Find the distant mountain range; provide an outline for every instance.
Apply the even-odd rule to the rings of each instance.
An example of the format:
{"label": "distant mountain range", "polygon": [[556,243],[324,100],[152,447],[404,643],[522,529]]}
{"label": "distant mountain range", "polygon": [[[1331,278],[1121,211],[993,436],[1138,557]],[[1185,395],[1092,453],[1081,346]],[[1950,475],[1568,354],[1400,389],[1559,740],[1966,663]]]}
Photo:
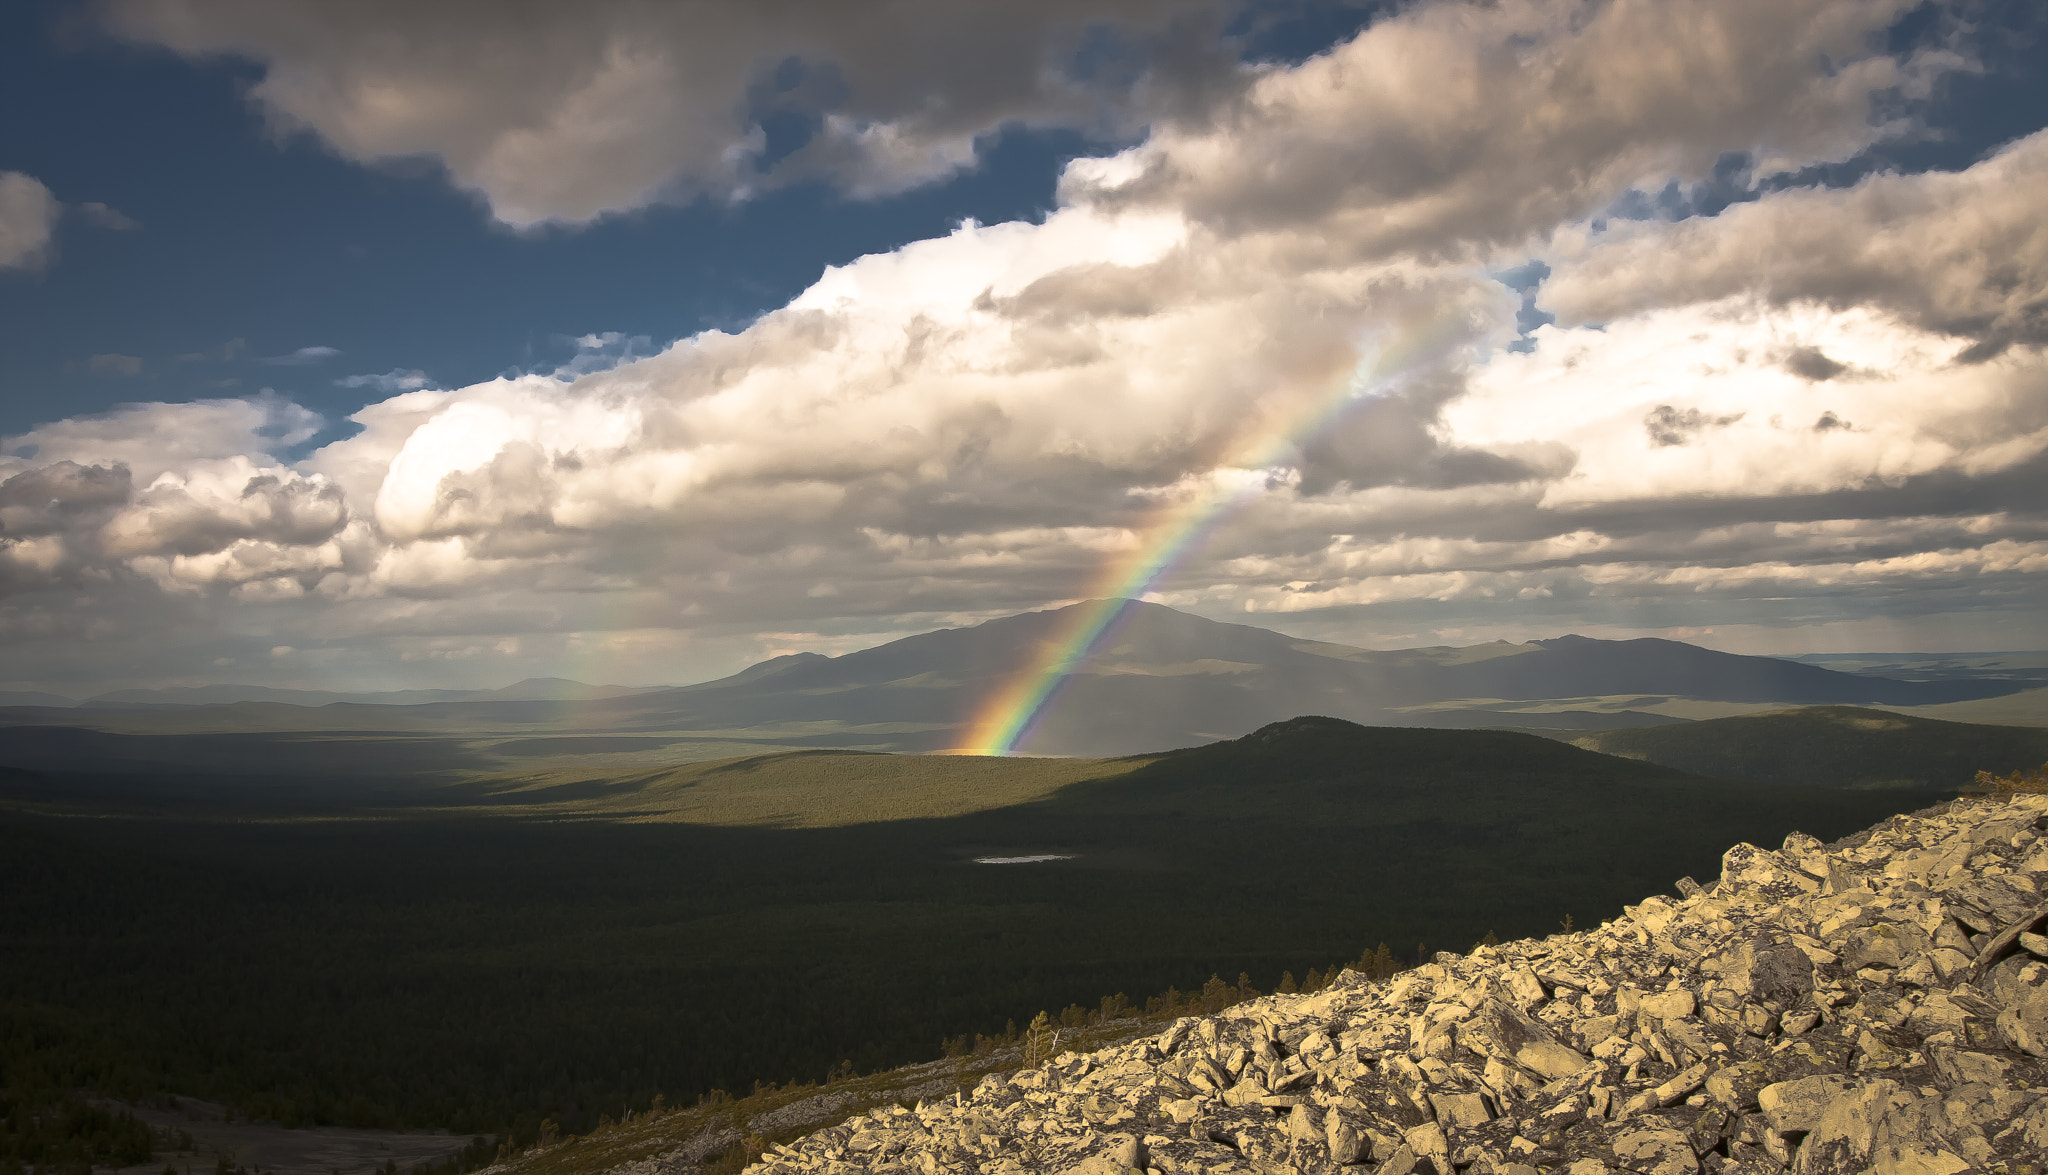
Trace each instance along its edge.
{"label": "distant mountain range", "polygon": [[41,691],[0,691],[0,707],[28,707],[67,708],[77,705],[76,700],[67,696]]}
{"label": "distant mountain range", "polygon": [[81,701],[62,695],[44,692],[0,691],[0,706],[123,708],[141,706],[210,706],[252,702],[266,702],[308,707],[345,703],[368,705],[407,706],[441,702],[488,701],[587,700],[626,696],[670,687],[595,685],[551,677],[526,679],[509,686],[491,690],[428,689],[348,692],[276,688],[252,685],[229,684],[153,689],[126,689],[99,694]]}
{"label": "distant mountain range", "polygon": [[[1062,685],[1021,750],[1031,753],[1098,756],[1154,751],[1237,737],[1271,722],[1311,713],[1379,726],[1551,728],[1565,732],[1659,726],[1684,720],[1653,709],[1678,701],[1756,705],[1932,705],[2011,694],[2031,682],[1947,677],[1926,681],[1840,671],[1778,658],[1735,655],[1659,638],[1613,641],[1571,636],[1527,642],[1374,651],[1209,620],[1159,605],[1132,601],[1104,640]],[[770,659],[724,679],[674,688],[591,686],[559,679],[535,679],[501,690],[345,694],[229,686],[108,693],[68,713],[34,708],[0,709],[0,725],[85,725],[134,733],[328,731],[609,737],[608,751],[646,743],[651,750],[680,739],[721,740],[713,754],[737,754],[745,745],[824,746],[930,752],[955,747],[974,715],[1073,619],[1060,608],[918,635],[836,657],[802,653]],[[575,744],[550,736],[517,754],[568,753]]]}
{"label": "distant mountain range", "polygon": [[[1611,641],[1572,636],[1530,642],[1376,651],[1296,638],[1256,627],[1215,622],[1155,604],[1131,603],[1106,640],[1062,686],[1024,749],[1035,753],[1101,755],[1141,752],[1235,737],[1273,721],[1308,713],[1393,726],[1641,726],[1674,720],[1614,706],[1536,715],[1489,702],[1633,698],[1650,705],[1675,698],[1740,703],[1927,705],[2013,693],[2021,683],[1954,680],[1923,682],[1857,675],[1781,659],[1730,654],[1663,639]],[[648,719],[724,729],[775,721],[862,726],[915,724],[926,730],[896,732],[902,749],[941,749],[1031,653],[1066,629],[1066,609],[1011,616],[970,628],[932,632],[833,658],[801,653],[764,662],[728,679],[607,703]]]}

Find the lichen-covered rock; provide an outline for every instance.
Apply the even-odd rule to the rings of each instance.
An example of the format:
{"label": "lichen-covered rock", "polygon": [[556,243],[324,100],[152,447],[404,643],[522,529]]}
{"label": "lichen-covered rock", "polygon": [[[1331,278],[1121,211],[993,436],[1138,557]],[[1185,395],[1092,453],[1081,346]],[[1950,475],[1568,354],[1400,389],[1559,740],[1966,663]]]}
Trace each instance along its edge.
{"label": "lichen-covered rock", "polygon": [[1889,821],[1831,846],[1795,833],[1776,851],[1740,844],[1727,853],[1716,885],[1681,884],[1682,898],[1650,898],[1600,929],[1449,954],[1381,984],[1348,971],[1324,992],[1260,998],[1211,1017],[1178,1019],[1154,1037],[985,1082],[970,1095],[875,1112],[773,1150],[750,1175],[1278,1175],[1623,1175],[2048,1174],[2048,904],[2048,797],[1960,801]]}

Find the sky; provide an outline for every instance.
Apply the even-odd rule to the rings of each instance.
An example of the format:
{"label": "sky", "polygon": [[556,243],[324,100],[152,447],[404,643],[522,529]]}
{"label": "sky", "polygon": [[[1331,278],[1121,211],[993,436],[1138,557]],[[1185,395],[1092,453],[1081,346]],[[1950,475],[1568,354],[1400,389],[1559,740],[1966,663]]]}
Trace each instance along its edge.
{"label": "sky", "polygon": [[0,688],[68,692],[220,682],[335,688],[490,686],[540,674],[626,684],[701,681],[787,651],[833,652],[1087,597],[1114,567],[1148,566],[1148,597],[1204,615],[1377,648],[1560,635],[1667,636],[1746,653],[2048,649],[2048,12],[2032,0],[1512,0],[1386,4],[1271,0],[1042,0],[1038,3],[760,1],[32,0],[0,7]]}

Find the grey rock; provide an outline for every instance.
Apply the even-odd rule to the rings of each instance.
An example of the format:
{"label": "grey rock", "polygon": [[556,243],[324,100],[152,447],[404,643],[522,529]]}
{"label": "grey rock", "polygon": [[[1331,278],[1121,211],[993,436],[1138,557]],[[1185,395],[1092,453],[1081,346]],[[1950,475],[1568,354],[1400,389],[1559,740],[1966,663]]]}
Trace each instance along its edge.
{"label": "grey rock", "polygon": [[1451,1158],[1448,1140],[1440,1125],[1432,1122],[1410,1128],[1403,1136],[1407,1147],[1420,1159],[1428,1161],[1439,1175],[1454,1175],[1454,1165]]}
{"label": "grey rock", "polygon": [[1645,1175],[1691,1175],[1698,1170],[1698,1163],[1689,1137],[1674,1125],[1660,1121],[1639,1121],[1622,1126],[1615,1131],[1609,1145],[1627,1170]]}
{"label": "grey rock", "polygon": [[1448,1130],[1469,1129],[1483,1125],[1493,1118],[1482,1095],[1471,1093],[1430,1094],[1430,1099],[1438,1124]]}
{"label": "grey rock", "polygon": [[1882,923],[1860,929],[1851,935],[1842,954],[1844,968],[1854,971],[1867,967],[1900,968],[1915,954],[1931,948],[1932,943],[1911,926],[1895,923]]}
{"label": "grey rock", "polygon": [[1777,853],[1746,844],[1738,844],[1724,853],[1721,877],[1714,891],[1715,896],[1766,901],[1780,901],[1813,893],[1821,887],[1820,880],[1796,868]]}
{"label": "grey rock", "polygon": [[1786,1036],[1798,1036],[1812,1029],[1820,1020],[1820,1014],[1816,1009],[1802,1008],[1788,1013],[1781,1017],[1779,1023],[1779,1031]]}
{"label": "grey rock", "polygon": [[1903,1091],[1896,1082],[1880,1079],[1862,1085],[1845,1087],[1831,1100],[1801,1144],[1795,1169],[1801,1175],[1846,1175],[1867,1171],[1879,1123]]}
{"label": "grey rock", "polygon": [[1752,998],[1789,1007],[1814,988],[1814,964],[1807,954],[1789,940],[1760,937],[1752,942],[1753,959],[1749,973]]}
{"label": "grey rock", "polygon": [[1758,1093],[1757,1102],[1771,1129],[1780,1133],[1813,1131],[1828,1108],[1853,1082],[1845,1075],[1829,1074],[1811,1076],[1767,1086]]}
{"label": "grey rock", "polygon": [[1339,1111],[1330,1111],[1324,1117],[1325,1144],[1329,1159],[1334,1165],[1347,1165],[1355,1163],[1365,1156],[1370,1141]]}
{"label": "grey rock", "polygon": [[1544,986],[1532,969],[1525,965],[1512,968],[1506,978],[1506,987],[1514,1004],[1525,1010],[1532,1008],[1549,998]]}
{"label": "grey rock", "polygon": [[1374,1169],[1373,1175],[1410,1175],[1418,1166],[1419,1158],[1412,1148],[1404,1142],[1391,1153],[1388,1158]]}

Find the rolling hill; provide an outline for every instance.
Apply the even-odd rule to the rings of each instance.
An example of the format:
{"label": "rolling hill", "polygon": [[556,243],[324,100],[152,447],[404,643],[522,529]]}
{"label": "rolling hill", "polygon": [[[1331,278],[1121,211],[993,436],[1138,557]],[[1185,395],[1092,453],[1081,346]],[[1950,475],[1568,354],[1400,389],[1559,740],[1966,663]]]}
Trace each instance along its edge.
{"label": "rolling hill", "polygon": [[2048,762],[2048,729],[1967,724],[1850,707],[1809,707],[1650,729],[1610,730],[1570,737],[1574,746],[1719,778],[1786,785],[1849,788],[1958,788],[1970,782],[1978,769],[2006,773]]}

